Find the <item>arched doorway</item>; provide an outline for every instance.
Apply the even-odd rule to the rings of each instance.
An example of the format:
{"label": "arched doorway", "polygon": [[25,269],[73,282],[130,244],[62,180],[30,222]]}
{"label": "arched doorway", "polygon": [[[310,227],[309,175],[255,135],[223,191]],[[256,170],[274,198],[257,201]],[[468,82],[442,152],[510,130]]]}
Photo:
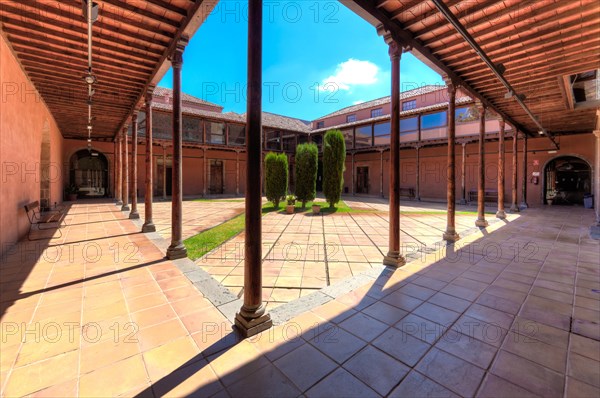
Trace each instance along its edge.
{"label": "arched doorway", "polygon": [[584,205],[584,196],[592,192],[591,166],[584,160],[574,156],[562,156],[549,161],[546,165],[544,171],[545,175],[544,198],[544,203],[555,205]]}
{"label": "arched doorway", "polygon": [[109,194],[108,189],[108,161],[105,155],[95,150],[82,149],[72,155],[70,161],[70,182],[78,187],[78,198],[94,198],[105,197]]}

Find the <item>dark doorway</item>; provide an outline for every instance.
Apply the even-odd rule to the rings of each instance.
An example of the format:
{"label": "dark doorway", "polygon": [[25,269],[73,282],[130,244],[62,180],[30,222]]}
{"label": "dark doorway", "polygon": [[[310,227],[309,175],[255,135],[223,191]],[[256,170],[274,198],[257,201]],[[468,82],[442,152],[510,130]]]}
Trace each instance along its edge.
{"label": "dark doorway", "polygon": [[108,161],[104,154],[94,150],[83,149],[72,155],[70,161],[70,183],[76,185],[78,189],[78,198],[91,198],[106,197],[108,194]]}
{"label": "dark doorway", "polygon": [[583,205],[585,195],[590,194],[592,190],[591,183],[591,168],[587,162],[579,158],[571,156],[567,156],[554,159],[547,164],[544,171],[545,175],[544,200],[545,204],[560,205]]}
{"label": "dark doorway", "polygon": [[360,194],[368,194],[369,192],[369,184],[368,167],[358,167],[356,168],[357,172],[356,187],[356,192]]}
{"label": "dark doorway", "polygon": [[316,191],[318,192],[322,192],[323,190],[323,163],[321,159],[319,159],[318,164],[317,174],[316,187]]}
{"label": "dark doorway", "polygon": [[167,167],[166,170],[166,176],[165,174],[166,180],[166,194],[167,196],[171,196],[172,194],[172,167]]}
{"label": "dark doorway", "polygon": [[209,194],[224,194],[223,173],[223,162],[219,160],[210,160],[210,181]]}

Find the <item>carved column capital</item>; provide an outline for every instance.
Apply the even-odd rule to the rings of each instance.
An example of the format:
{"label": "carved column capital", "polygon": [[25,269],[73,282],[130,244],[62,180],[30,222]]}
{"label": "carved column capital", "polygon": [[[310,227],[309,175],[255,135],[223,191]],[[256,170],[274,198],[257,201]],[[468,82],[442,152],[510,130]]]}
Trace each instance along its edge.
{"label": "carved column capital", "polygon": [[151,104],[152,100],[153,100],[153,96],[155,88],[155,86],[148,86],[147,85],[145,94],[144,99],[146,105]]}
{"label": "carved column capital", "polygon": [[447,87],[448,92],[454,94],[456,93],[456,91],[459,86],[459,84],[457,84],[455,80],[447,76],[443,76],[443,79]]}
{"label": "carved column capital", "polygon": [[169,57],[173,68],[181,68],[183,61],[183,53],[189,41],[187,37],[182,36],[177,42],[175,47]]}
{"label": "carved column capital", "polygon": [[593,133],[597,139],[600,139],[600,130],[594,130]]}

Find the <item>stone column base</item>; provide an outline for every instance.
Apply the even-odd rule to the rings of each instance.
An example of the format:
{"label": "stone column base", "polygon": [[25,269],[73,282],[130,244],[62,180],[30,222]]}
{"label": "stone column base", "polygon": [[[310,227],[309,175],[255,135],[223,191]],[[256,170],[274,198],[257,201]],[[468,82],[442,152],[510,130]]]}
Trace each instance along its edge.
{"label": "stone column base", "polygon": [[399,252],[395,251],[389,251],[387,255],[385,257],[384,255],[383,263],[384,265],[393,267],[397,268],[402,266],[406,264],[406,263],[405,259],[401,256]]}
{"label": "stone column base", "polygon": [[156,231],[156,229],[155,225],[151,222],[148,222],[143,224],[141,232],[145,233],[154,232]]}
{"label": "stone column base", "polygon": [[513,204],[509,210],[512,213],[516,213],[520,212],[520,210],[518,206],[514,205]]}
{"label": "stone column base", "polygon": [[117,200],[115,204],[117,206],[122,206],[123,204],[122,200]]}
{"label": "stone column base", "polygon": [[484,219],[477,219],[475,222],[475,224],[477,227],[484,228],[488,226],[490,224]]}
{"label": "stone column base", "polygon": [[140,217],[138,212],[137,211],[133,212],[133,210],[129,215],[129,219],[139,219]]}
{"label": "stone column base", "polygon": [[505,219],[506,218],[506,214],[504,210],[498,210],[496,214],[496,218],[503,219]]}
{"label": "stone column base", "polygon": [[266,313],[256,318],[247,318],[242,315],[238,312],[235,317],[234,323],[236,327],[245,338],[251,337],[272,327],[273,325],[272,320],[270,314]]}
{"label": "stone column base", "polygon": [[452,230],[452,231],[447,230],[447,231],[443,233],[443,240],[445,240],[449,242],[455,242],[459,240],[460,238],[460,237],[456,232]]}
{"label": "stone column base", "polygon": [[130,211],[130,209],[129,205],[127,205],[123,204],[121,208],[121,211]]}
{"label": "stone column base", "polygon": [[166,255],[169,260],[173,260],[187,257],[187,250],[184,245],[181,243],[179,244],[174,246],[173,243],[167,250],[167,251]]}
{"label": "stone column base", "polygon": [[522,209],[527,209],[529,207],[527,203],[525,202],[521,202],[519,206]]}

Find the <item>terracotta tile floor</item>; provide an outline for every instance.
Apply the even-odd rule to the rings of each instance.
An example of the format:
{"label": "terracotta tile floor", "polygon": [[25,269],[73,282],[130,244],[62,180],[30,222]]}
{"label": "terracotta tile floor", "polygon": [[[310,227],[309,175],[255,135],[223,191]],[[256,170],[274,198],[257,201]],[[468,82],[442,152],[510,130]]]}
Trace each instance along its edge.
{"label": "terracotta tile floor", "polygon": [[[341,213],[315,217],[308,213],[285,214],[281,212],[266,214],[263,218],[263,298],[269,310],[370,269],[375,265],[379,265],[388,249],[388,206],[381,199],[344,197],[345,202],[353,209],[360,209],[361,213]],[[403,252],[407,254],[430,248],[438,248],[446,225],[445,209],[443,204],[408,201],[402,201],[401,238]],[[200,266],[239,297],[242,297],[244,265],[243,258],[244,236],[240,234],[197,261]],[[474,214],[456,214],[456,230],[461,233],[474,227]],[[477,209],[467,206],[458,206],[458,212],[472,212]],[[494,218],[494,214],[488,214],[487,218]],[[519,216],[509,215],[509,220]]]}
{"label": "terracotta tile floor", "polygon": [[[587,234],[593,211],[579,208],[530,209],[508,223],[497,223],[462,240],[459,249],[432,252],[392,273],[383,273],[375,280],[251,339],[241,340],[233,333],[228,319],[188,282],[172,262],[164,260],[162,254],[113,204],[79,203],[72,206],[63,238],[35,243],[23,242],[2,258],[0,270],[1,338],[0,384],[2,396],[229,396],[233,397],[466,396],[535,396],[594,397],[600,395],[600,285],[599,242],[590,240]],[[328,227],[345,231],[347,224],[334,221]]]}
{"label": "terracotta tile floor", "polygon": [[[222,223],[240,214],[244,211],[244,199],[236,198],[231,199],[215,200],[197,200],[189,199],[183,201],[183,209],[184,215],[182,233],[184,240],[214,226]],[[171,201],[158,201],[153,203],[153,219],[157,232],[164,238],[170,242],[171,236]],[[142,220],[144,220],[144,210],[145,210],[143,198],[140,198],[138,204],[138,212]]]}

